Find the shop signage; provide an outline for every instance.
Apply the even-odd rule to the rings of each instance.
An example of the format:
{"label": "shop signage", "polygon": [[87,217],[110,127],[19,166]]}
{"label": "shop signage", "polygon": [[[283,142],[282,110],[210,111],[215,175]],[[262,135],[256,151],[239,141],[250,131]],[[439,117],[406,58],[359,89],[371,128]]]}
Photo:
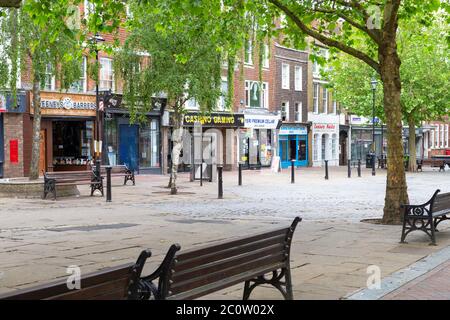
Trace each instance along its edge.
{"label": "shop signage", "polygon": [[288,125],[282,125],[279,132],[279,135],[307,135],[307,129],[305,126],[301,125],[292,125],[286,124]]}
{"label": "shop signage", "polygon": [[334,124],[314,124],[313,127],[314,131],[317,132],[335,132],[336,130],[336,125]]}
{"label": "shop signage", "polygon": [[224,114],[212,113],[208,115],[204,115],[193,113],[189,113],[184,116],[184,125],[189,126],[193,126],[197,121],[203,125],[201,126],[211,127],[215,126],[220,127],[240,127],[244,125],[244,116],[240,114]]}
{"label": "shop signage", "polygon": [[60,100],[46,100],[42,99],[41,102],[41,108],[44,109],[55,109],[76,110],[96,110],[96,103],[92,102],[83,101],[83,102],[78,101],[74,101],[69,97],[65,97]]}
{"label": "shop signage", "polygon": [[13,100],[13,98],[11,94],[6,94],[0,93],[0,112],[21,113],[25,112],[26,106],[26,95],[23,93],[18,93],[17,96],[17,105],[14,105]]}
{"label": "shop signage", "polygon": [[278,124],[279,118],[278,116],[262,115],[245,115],[245,127],[248,128],[269,129],[276,129]]}

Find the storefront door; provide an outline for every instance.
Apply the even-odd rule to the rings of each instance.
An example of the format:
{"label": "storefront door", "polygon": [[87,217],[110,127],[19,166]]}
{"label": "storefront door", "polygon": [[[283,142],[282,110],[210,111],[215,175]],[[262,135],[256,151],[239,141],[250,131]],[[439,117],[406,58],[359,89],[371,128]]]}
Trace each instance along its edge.
{"label": "storefront door", "polygon": [[291,166],[291,160],[295,160],[295,166],[307,166],[308,153],[307,148],[307,138],[303,136],[295,135],[288,135],[284,136],[280,136],[280,143],[279,152],[281,160],[281,166],[283,169],[287,168]]}
{"label": "storefront door", "polygon": [[119,138],[120,142],[119,147],[119,158],[120,164],[126,164],[130,170],[138,170],[138,125],[128,125],[124,124],[119,126]]}

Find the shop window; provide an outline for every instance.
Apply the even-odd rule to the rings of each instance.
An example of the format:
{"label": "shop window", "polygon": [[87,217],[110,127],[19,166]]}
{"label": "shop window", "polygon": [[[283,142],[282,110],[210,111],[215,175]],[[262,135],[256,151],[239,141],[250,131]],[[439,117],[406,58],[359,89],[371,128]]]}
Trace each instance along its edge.
{"label": "shop window", "polygon": [[332,136],[332,159],[337,159],[337,136],[338,135],[334,134]]}
{"label": "shop window", "polygon": [[139,166],[142,168],[160,167],[159,154],[159,137],[160,133],[159,128],[159,123],[157,119],[152,119],[149,124],[144,125],[140,127],[139,138],[139,145],[140,159]]}
{"label": "shop window", "polygon": [[108,161],[109,165],[110,165],[114,166],[118,164],[117,162],[118,142],[118,130],[117,119],[115,118],[106,118],[105,125],[105,142],[107,150]]}
{"label": "shop window", "polygon": [[321,156],[322,160],[328,160],[327,157],[326,152],[326,148],[327,136],[325,133],[323,136],[322,134],[321,149]]}
{"label": "shop window", "polygon": [[313,160],[316,161],[318,160],[319,141],[319,136],[320,135],[316,134],[314,136],[314,141],[313,156]]}
{"label": "shop window", "polygon": [[56,167],[69,166],[85,166],[92,160],[93,140],[93,128],[94,126],[93,121],[55,121],[53,124],[53,165]]}
{"label": "shop window", "polygon": [[99,86],[99,90],[110,90],[114,91],[114,79],[112,63],[112,59],[106,58],[100,58],[100,69]]}

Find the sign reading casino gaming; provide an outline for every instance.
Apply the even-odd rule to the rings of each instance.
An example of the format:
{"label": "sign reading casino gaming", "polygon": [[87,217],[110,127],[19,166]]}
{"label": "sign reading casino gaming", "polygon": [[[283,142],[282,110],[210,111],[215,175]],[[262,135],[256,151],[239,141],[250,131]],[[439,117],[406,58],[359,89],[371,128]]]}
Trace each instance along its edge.
{"label": "sign reading casino gaming", "polygon": [[184,116],[184,125],[189,126],[193,126],[196,122],[200,122],[203,126],[208,127],[240,127],[244,125],[244,115],[240,114],[226,114],[212,113],[208,115],[203,115],[195,113],[189,113]]}
{"label": "sign reading casino gaming", "polygon": [[59,100],[48,100],[42,99],[41,102],[41,108],[44,109],[54,109],[77,110],[96,110],[96,103],[94,102],[80,101],[74,101],[69,97],[65,97]]}

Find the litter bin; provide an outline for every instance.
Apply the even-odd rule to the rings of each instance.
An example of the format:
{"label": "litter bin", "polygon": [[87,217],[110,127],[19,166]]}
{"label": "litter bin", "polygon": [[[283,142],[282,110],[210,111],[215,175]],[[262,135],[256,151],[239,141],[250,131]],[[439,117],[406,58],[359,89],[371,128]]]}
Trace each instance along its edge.
{"label": "litter bin", "polygon": [[376,155],[373,153],[368,153],[366,156],[366,168],[372,168],[372,164],[375,163],[374,160],[374,159]]}

